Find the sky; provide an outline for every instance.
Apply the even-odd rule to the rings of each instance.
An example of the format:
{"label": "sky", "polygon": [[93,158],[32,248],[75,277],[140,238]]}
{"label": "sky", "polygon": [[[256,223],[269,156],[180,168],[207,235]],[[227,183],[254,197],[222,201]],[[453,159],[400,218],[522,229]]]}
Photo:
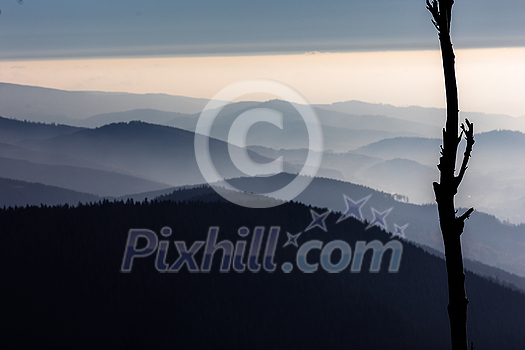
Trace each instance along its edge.
{"label": "sky", "polygon": [[[431,107],[444,107],[443,83],[437,35],[423,0],[340,0],[336,1],[282,0],[257,1],[237,0],[149,1],[129,0],[101,1],[25,0],[20,4],[15,0],[2,0],[0,7],[0,81],[65,89],[138,92],[158,92],[195,97],[211,98],[218,91],[232,82],[248,78],[270,78],[285,82],[299,91],[312,103],[327,103],[348,100]],[[523,0],[457,0],[454,6],[452,34],[457,54],[457,68],[461,110],[525,116],[525,103],[520,101],[525,92],[525,6]]]}

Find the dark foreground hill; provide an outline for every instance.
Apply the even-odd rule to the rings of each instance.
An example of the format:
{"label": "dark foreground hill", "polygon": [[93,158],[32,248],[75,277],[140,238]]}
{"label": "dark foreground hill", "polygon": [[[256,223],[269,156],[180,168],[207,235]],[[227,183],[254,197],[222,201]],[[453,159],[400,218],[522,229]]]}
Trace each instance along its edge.
{"label": "dark foreground hill", "polygon": [[[400,267],[397,273],[388,273],[392,255],[391,250],[385,251],[379,273],[369,272],[372,251],[365,252],[360,273],[351,273],[348,266],[339,273],[327,273],[319,264],[317,273],[300,272],[296,261],[298,248],[287,242],[287,233],[302,233],[297,240],[299,247],[314,239],[324,246],[335,240],[347,242],[354,254],[358,241],[389,243],[397,240],[375,227],[365,230],[367,224],[350,218],[337,223],[338,216],[331,214],[326,218],[326,232],[319,226],[305,230],[312,222],[310,208],[294,202],[270,209],[248,209],[228,203],[120,202],[105,202],[96,205],[73,207],[35,207],[12,210],[0,210],[0,239],[4,303],[2,313],[4,324],[1,348],[106,349],[214,349],[441,349],[450,348],[446,307],[447,301],[445,265],[443,261],[404,241]],[[169,267],[179,258],[174,241],[184,242],[189,251],[196,241],[204,241],[210,226],[219,226],[218,241],[230,240],[238,248],[245,240],[247,251],[257,226],[266,227],[261,251],[265,249],[270,226],[281,227],[274,259],[276,270],[269,273],[263,266],[257,274],[246,268],[244,272],[218,273],[223,253],[219,250],[212,262],[211,272],[189,273],[187,264],[177,273],[162,273],[155,270],[156,254],[135,260],[131,273],[120,273],[128,232],[132,228],[150,229],[162,240],[170,240],[165,260]],[[470,273],[466,273],[469,300],[469,339],[480,349],[524,349],[525,296]],[[310,265],[322,261],[318,249],[312,249],[306,258]],[[172,227],[173,233],[167,239],[159,234],[162,227]],[[202,268],[203,256],[201,249],[195,256],[197,269]],[[329,262],[336,265],[342,258],[336,249]],[[291,262],[295,268],[290,274],[283,271],[284,262]],[[244,239],[238,233],[239,227],[247,227],[250,232]],[[147,242],[144,238],[137,248],[144,248]],[[240,263],[247,264],[246,255]],[[325,210],[315,209],[320,215]]]}
{"label": "dark foreground hill", "polygon": [[[346,206],[343,194],[356,201],[371,196],[362,207],[362,216],[370,221],[374,219],[372,208],[380,212],[392,209],[390,213],[385,217],[385,223],[389,232],[395,232],[396,225],[401,226],[408,224],[404,232],[407,239],[432,248],[438,251],[443,251],[443,245],[438,220],[437,209],[435,205],[417,205],[400,202],[393,195],[355,184],[324,178],[314,178],[308,187],[293,200],[301,203],[318,207],[324,207],[340,212],[345,212]],[[465,226],[465,231],[462,237],[465,258],[476,260],[503,269],[520,276],[524,278],[525,262],[523,252],[525,248],[525,225],[506,225],[493,216],[476,210]],[[284,187],[294,179],[293,175],[283,173],[276,176],[255,178],[242,178],[227,180],[236,188],[255,193],[268,193]],[[190,199],[207,200],[203,196],[213,193],[212,189],[197,188],[186,190],[181,189],[169,195],[159,197],[159,199],[168,199],[177,201]],[[459,208],[459,213],[464,213],[466,209]],[[154,198],[150,194],[147,198]],[[211,200],[217,199],[214,195]]]}
{"label": "dark foreground hill", "polygon": [[[399,202],[391,195],[380,192],[358,185],[331,180],[317,178],[294,200],[307,205],[329,208],[338,212],[344,212],[341,192],[355,199],[371,195],[366,204],[370,203],[370,207],[381,208],[392,208],[392,212],[385,219],[389,232],[396,232],[396,227],[391,224],[410,223],[403,231],[406,238],[421,245],[427,252],[437,256],[444,257],[438,222],[436,205],[426,205],[422,206]],[[511,264],[501,264],[495,259],[498,255],[510,260],[517,260],[523,259],[520,248],[524,244],[523,235],[523,225],[517,226],[505,225],[492,216],[483,213],[475,212],[473,219],[469,221],[462,238],[465,268],[473,272],[514,288],[525,292],[525,279],[523,275],[508,272],[505,268],[512,271],[524,271],[518,267],[511,268]],[[208,185],[184,187],[140,194],[128,197],[141,201],[148,198],[154,198],[161,201],[166,200],[178,202],[187,201],[213,202],[218,201],[226,201]],[[241,187],[250,183],[255,186],[254,179],[234,179],[230,181],[234,186]],[[362,208],[362,216],[369,221],[374,221],[367,205]],[[280,178],[286,178],[286,174],[281,174]],[[265,182],[258,184],[267,187]],[[127,200],[125,196],[121,199]]]}

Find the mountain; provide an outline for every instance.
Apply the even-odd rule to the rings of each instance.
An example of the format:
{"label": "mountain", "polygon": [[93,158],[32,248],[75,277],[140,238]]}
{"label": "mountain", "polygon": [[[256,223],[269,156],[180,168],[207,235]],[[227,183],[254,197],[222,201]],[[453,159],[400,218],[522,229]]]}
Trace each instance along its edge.
{"label": "mountain", "polygon": [[72,204],[96,202],[100,201],[102,198],[94,195],[65,189],[53,186],[10,179],[0,178],[0,207],[14,207],[16,206],[23,207],[27,205],[32,206],[48,205],[49,206],[67,204]]}
{"label": "mountain", "polygon": [[77,167],[65,165],[57,165],[41,164],[20,160],[0,157],[0,177],[21,180],[29,182],[36,182],[48,185],[81,192],[94,194],[100,196],[116,197],[131,193],[158,190],[169,187],[168,185],[125,174],[94,169]]}
{"label": "mountain", "polygon": [[[396,201],[397,196],[375,190],[371,188],[355,184],[324,178],[315,178],[305,190],[294,199],[294,201],[317,207],[325,207],[335,212],[342,213],[347,209],[343,195],[347,196],[356,201],[371,195],[362,209],[363,218],[372,223],[375,217],[372,208],[380,213],[391,209],[385,220],[387,231],[396,232],[396,226],[401,227],[408,224],[404,231],[406,238],[411,241],[433,249],[442,252],[443,248],[436,207],[434,204],[418,205]],[[494,216],[476,210],[466,224],[462,238],[465,258],[477,261],[500,268],[525,278],[525,260],[522,253],[525,248],[525,224],[517,225],[510,225],[502,222]],[[295,177],[287,173],[265,178],[240,178],[228,180],[230,184],[236,188],[255,193],[267,193],[283,187]],[[158,200],[187,200],[195,197],[213,194],[213,189],[197,188],[199,189],[181,189],[170,195],[162,195]],[[459,208],[459,213],[466,210]]]}
{"label": "mountain", "polygon": [[[28,161],[32,163],[52,165],[61,165],[77,167],[94,169],[112,172],[117,172],[131,176],[137,175],[129,171],[106,164],[101,163],[76,157],[75,156],[57,152],[49,152],[44,150],[32,149],[0,142],[0,157],[12,159]],[[29,146],[34,142],[28,142]]]}
{"label": "mountain", "polygon": [[[482,211],[490,212],[503,220],[508,220],[513,223],[525,223],[525,184],[524,180],[525,168],[525,155],[517,150],[525,149],[525,134],[515,131],[502,130],[488,132],[474,135],[476,141],[465,179],[458,194],[457,201],[458,205],[468,207],[472,206]],[[433,201],[433,194],[431,188],[427,185],[436,180],[436,176],[427,167],[434,169],[438,162],[441,140],[420,138],[395,138],[380,141],[357,149],[350,153],[393,161],[398,158],[402,158],[417,162],[423,165],[418,167],[379,169],[370,168],[362,179],[355,179],[356,182],[375,187],[379,183],[384,190],[408,195],[414,201],[418,203],[427,203]],[[456,169],[460,168],[465,142],[462,142],[458,150],[458,159]],[[414,183],[403,184],[402,176],[414,179]],[[391,179],[398,179],[397,183]]]}
{"label": "mountain", "polygon": [[196,113],[201,111],[209,100],[162,94],[137,94],[118,92],[80,91],[67,91],[42,87],[28,86],[5,83],[0,83],[0,115],[21,120],[25,119],[38,122],[76,124],[80,120],[99,114],[124,111],[132,109],[141,109],[154,108],[170,112],[189,113]]}
{"label": "mountain", "polygon": [[[386,104],[375,104],[358,101],[354,101],[339,102],[331,104],[316,105],[319,109],[324,109],[341,113],[359,115],[380,115],[420,123],[431,125],[441,128],[445,125],[445,119],[446,113],[444,108],[428,108],[416,106],[402,107],[398,107]],[[525,117],[515,118],[507,115],[497,114],[488,114],[476,112],[468,112],[460,111],[460,118],[461,120],[466,118],[475,123],[476,132],[485,132],[503,129],[525,132]]]}
{"label": "mountain", "polygon": [[[175,185],[198,184],[204,181],[195,161],[194,146],[194,133],[174,128],[151,124],[136,122],[111,124],[97,129],[85,129],[73,128],[61,133],[58,129],[63,126],[17,121],[13,121],[15,132],[5,133],[14,137],[7,140],[25,146],[0,143],[0,176],[27,181],[36,182],[99,195],[115,197],[141,192],[158,190]],[[244,175],[234,167],[229,158],[227,143],[212,139],[211,144],[212,154],[219,154],[217,166],[225,177],[236,177]],[[320,169],[318,175],[344,179],[339,170],[333,169]],[[284,170],[290,172],[299,172],[304,165],[284,163]],[[250,150],[251,157],[256,161],[264,163],[270,160]],[[15,142],[26,133],[35,137],[19,142]],[[36,124],[43,130],[41,134],[31,131]],[[55,133],[46,132],[47,128],[56,131]]]}
{"label": "mountain", "polygon": [[[143,123],[117,124],[96,129],[62,129],[64,126],[40,125],[42,136],[30,130],[38,124],[13,121],[16,126],[15,139],[21,139],[26,132],[34,138],[43,139],[54,133],[60,134],[50,139],[36,142],[28,140],[23,142],[24,150],[4,145],[0,149],[0,156],[56,165],[65,165],[119,172],[132,176],[137,176],[174,186],[204,183],[193,157],[193,134]],[[428,184],[435,180],[434,168],[439,154],[440,139],[397,137],[378,141],[345,153],[325,152],[319,176],[354,182],[405,196],[415,203],[431,203],[435,199]],[[476,135],[476,143],[467,178],[458,197],[458,205],[463,206],[473,206],[482,211],[489,212],[513,223],[524,223],[525,191],[521,175],[524,171],[524,160],[519,152],[508,152],[508,149],[522,149],[525,145],[524,133],[507,131],[494,131]],[[307,137],[305,128],[297,120],[297,115],[286,109],[282,109],[290,118],[288,133],[275,132],[275,127],[262,124],[249,133],[248,140],[277,147],[279,138],[290,147],[303,144]],[[354,145],[385,136],[375,131],[357,130],[323,126],[328,145],[337,148]],[[277,151],[256,146],[249,149],[261,151],[262,158],[252,152],[254,159],[264,163],[283,154],[286,172],[296,173],[302,168],[306,154],[305,149]],[[253,102],[225,106],[223,119],[219,116],[212,135],[226,139],[231,119],[238,113],[254,106]],[[226,177],[244,176],[231,165],[225,143],[211,151],[220,154],[217,163]],[[88,189],[67,187],[59,183],[50,183],[37,178],[21,177],[22,180],[35,181],[83,191]],[[134,128],[135,135],[120,139],[116,135]],[[401,159],[407,159],[421,164],[403,168]],[[282,108],[282,101],[270,101],[267,107]],[[355,140],[351,136],[355,133],[364,136]],[[171,131],[156,133],[155,128]],[[96,136],[104,135],[106,142]],[[148,136],[141,135],[141,127]],[[81,141],[89,135],[90,140]],[[51,134],[43,129],[53,130]]]}
{"label": "mountain", "polygon": [[[208,185],[202,185],[198,186],[192,186],[176,188],[168,190],[161,194],[155,193],[147,193],[128,197],[143,202],[145,198],[154,198],[160,201],[189,202],[216,202],[220,201],[225,202],[225,200],[219,195]],[[515,274],[510,273],[503,269],[488,265],[480,261],[469,259],[464,259],[464,267],[470,271],[495,281],[503,284],[512,289],[519,290],[525,293],[525,275],[521,277]],[[437,249],[431,248],[427,245],[418,245],[423,249],[429,253],[444,259],[444,253]],[[397,200],[395,195],[390,197]],[[129,199],[126,196],[124,200]],[[412,241],[413,244],[418,244]],[[338,211],[333,213],[339,213]],[[391,229],[390,231],[396,231]]]}
{"label": "mountain", "polygon": [[[513,152],[513,150],[519,150],[525,148],[525,134],[517,131],[501,130],[493,130],[495,131],[475,134],[475,144],[471,162],[480,162],[488,169],[505,168],[522,164],[525,157],[521,152]],[[439,156],[439,147],[442,142],[441,139],[418,138],[408,137],[398,137],[375,142],[352,151],[352,153],[385,159],[403,158],[412,160],[428,166],[435,166],[436,160]],[[458,158],[460,163],[462,151],[464,153],[465,142],[461,142],[458,151]],[[475,168],[472,163],[470,168]]]}
{"label": "mountain", "polygon": [[[203,183],[204,181],[196,162],[194,150],[194,142],[195,134],[181,129],[135,121],[128,123],[116,123],[93,129],[86,129],[67,135],[62,135],[49,139],[32,143],[31,148],[48,152],[64,154],[89,161],[110,165],[118,169],[124,169],[144,178],[174,186]],[[229,155],[228,145],[222,141],[210,138],[210,151],[215,167],[225,178],[238,177],[244,175],[233,164]],[[250,151],[250,156],[256,162],[263,163],[271,161]],[[139,192],[135,191],[127,194]]]}
{"label": "mountain", "polygon": [[[80,123],[84,126],[92,128],[100,127],[109,124],[113,123],[137,121],[138,120],[145,122],[154,124],[167,125],[171,121],[178,118],[186,119],[190,119],[195,116],[192,114],[186,114],[174,112],[170,112],[162,111],[149,108],[151,109],[137,109],[118,112],[106,113],[94,115],[84,119]],[[170,125],[174,127],[178,125]]]}
{"label": "mountain", "polygon": [[[47,164],[72,166],[118,172],[174,186],[204,183],[194,160],[193,147],[193,134],[144,123],[122,123],[95,129],[73,129],[58,125],[39,125],[36,130],[42,130],[41,135],[33,130],[38,124],[5,120],[17,127],[11,127],[15,140],[22,140],[26,133],[41,141],[30,140],[20,141],[24,149],[0,144],[0,156]],[[434,201],[434,196],[428,184],[435,180],[434,168],[439,156],[440,140],[417,137],[397,137],[384,139],[386,131],[356,130],[333,126],[323,126],[326,148],[340,149],[358,145],[374,139],[382,139],[348,152],[326,151],[318,175],[365,185],[405,196],[415,203],[430,203]],[[524,133],[509,131],[494,131],[476,135],[476,143],[467,178],[458,197],[458,205],[463,206],[472,206],[514,223],[524,222],[525,194],[521,174],[525,171],[524,160],[519,152],[508,152],[509,149],[522,149],[525,145]],[[219,114],[211,135],[227,141],[230,124],[237,114],[254,107],[281,109],[287,118],[282,132],[273,126],[261,124],[250,129],[248,136],[248,144],[266,144],[277,149],[280,144],[289,148],[278,151],[260,146],[249,148],[261,152],[261,157],[252,152],[252,158],[263,163],[283,155],[286,172],[297,173],[302,168],[306,154],[305,149],[290,148],[294,146],[306,146],[307,136],[305,127],[292,106],[276,100],[261,104],[247,102],[229,105],[224,108],[225,115]],[[217,163],[226,178],[243,176],[230,162],[226,144],[217,141],[220,146],[211,148],[218,154]],[[88,189],[64,186],[59,183],[50,183],[37,178],[21,177],[22,180],[35,181],[83,191]],[[332,113],[326,120],[335,124],[341,116]],[[135,128],[134,134],[123,138],[116,135],[122,132],[126,133]],[[419,163],[406,168],[401,165],[410,163],[401,159]],[[189,121],[194,122],[198,115],[188,115]],[[49,135],[59,134],[46,140]],[[156,128],[163,131],[156,134]],[[141,127],[146,134],[142,135]]]}
{"label": "mountain", "polygon": [[389,160],[398,158],[402,158],[411,160],[427,166],[431,166],[437,164],[437,160],[439,157],[439,147],[442,142],[441,139],[400,137],[396,138],[386,139],[364,146],[350,152],[352,153]]}
{"label": "mountain", "polygon": [[[318,173],[318,177],[326,177],[353,182],[362,177],[357,175],[375,164],[383,162],[383,159],[364,155],[356,154],[350,152],[346,153],[335,153],[331,151],[325,151],[323,154],[320,171]],[[294,173],[304,165],[308,154],[308,149],[276,149],[259,146],[250,146],[247,148],[261,155],[271,159],[276,159],[282,156],[285,163],[292,165],[284,169],[285,172]],[[327,173],[328,170],[336,171],[339,177],[334,177]],[[290,169],[295,171],[285,170]]]}
{"label": "mountain", "polygon": [[[91,116],[82,120],[83,125],[90,127],[100,127],[107,124],[121,122],[128,122],[138,120],[149,123],[166,125],[184,129],[194,132],[197,121],[204,106],[204,104],[201,109],[185,113],[162,110],[150,108],[144,109],[125,109],[121,111],[104,113]],[[257,106],[261,102],[242,101],[228,104],[224,107],[221,113],[234,114],[239,114],[246,110]]]}
{"label": "mountain", "polygon": [[[339,171],[342,176],[335,177],[326,173],[322,176],[356,183],[391,193],[407,196],[411,202],[419,204],[434,203],[435,198],[431,184],[437,180],[438,172],[435,166],[438,162],[441,139],[402,137],[381,140],[346,153],[324,152],[321,167]],[[495,215],[502,220],[517,224],[525,222],[525,177],[525,156],[516,150],[525,149],[525,134],[514,131],[502,130],[476,134],[476,141],[466,176],[457,197],[458,206],[474,207],[478,210]],[[306,149],[290,150],[275,150],[258,146],[251,149],[273,159],[282,156],[286,162],[297,165],[303,164],[307,153]],[[456,169],[460,168],[465,142],[460,144]]]}
{"label": "mountain", "polygon": [[[403,136],[410,137],[422,136],[429,137],[439,136],[441,128],[435,126],[382,116],[370,115],[351,115],[315,108],[317,114],[321,123],[325,137],[325,149],[342,152],[351,150],[383,139]],[[308,146],[308,137],[304,121],[292,105],[279,99],[265,102],[240,102],[229,104],[218,114],[211,132],[211,136],[227,142],[230,128],[234,120],[245,111],[257,109],[269,109],[282,112],[284,125],[282,131],[272,125],[262,123],[254,125],[250,130],[247,141],[249,145],[270,145],[274,148],[299,148]],[[169,112],[151,109],[140,109],[96,115],[83,120],[81,125],[91,127],[99,127],[109,123],[126,122],[137,120],[146,122],[171,126],[194,132],[201,113],[188,114]]]}
{"label": "mountain", "polygon": [[[440,128],[430,125],[381,116],[368,115],[362,116],[351,115],[315,108],[315,111],[323,128],[325,149],[341,152],[351,150],[382,139],[404,136],[410,137],[419,136],[431,137],[440,134]],[[245,111],[259,109],[268,109],[280,112],[283,116],[283,129],[279,130],[276,126],[266,123],[260,123],[253,126],[250,130],[247,140],[249,145],[269,145],[273,148],[302,148],[308,146],[308,135],[304,121],[292,104],[278,99],[259,103],[237,103],[226,106],[216,117],[211,133],[213,137],[226,141],[233,121]],[[166,124],[194,132],[199,115],[179,116]],[[143,116],[148,119],[153,119],[153,113],[151,117]]]}
{"label": "mountain", "polygon": [[[337,224],[337,215],[329,215],[325,222],[327,232],[318,227],[304,231],[312,220],[309,207],[296,203],[288,203],[276,208],[262,209],[243,208],[230,203],[106,202],[76,207],[28,208],[0,211],[0,246],[5,248],[0,256],[4,274],[6,304],[3,309],[5,320],[3,343],[7,348],[17,347],[26,348],[44,347],[85,349],[146,348],[163,349],[177,347],[187,348],[314,349],[347,349],[350,343],[353,349],[450,349],[449,324],[447,314],[447,282],[444,261],[403,240],[398,240],[376,227],[366,230],[366,224],[350,218]],[[525,294],[514,291],[467,271],[466,284],[469,301],[468,331],[470,340],[477,346],[489,348],[522,349],[525,345]],[[246,267],[243,272],[218,272],[224,252],[219,248],[211,260],[211,272],[188,273],[189,263],[183,264],[178,272],[164,273],[155,269],[155,262],[163,260],[169,268],[180,256],[173,241],[188,248],[205,239],[211,225],[219,228],[218,239],[224,245],[252,244],[254,227],[264,227],[264,244],[270,227],[278,227],[280,231],[273,260],[276,270],[269,273],[264,264],[256,274]],[[331,242],[351,247],[353,260],[358,241],[385,244],[396,241],[403,247],[398,273],[388,273],[392,254],[386,251],[377,273],[370,272],[372,252],[365,252],[360,272],[348,273],[349,266],[338,273],[326,273],[318,249],[312,249],[307,256],[308,264],[317,264],[317,272],[302,273],[297,265],[298,248],[287,244],[287,233],[303,232],[298,238],[298,247],[315,240],[325,248]],[[135,257],[131,273],[120,273],[128,235],[130,228],[148,229],[166,245],[165,255],[159,260],[156,252],[145,258]],[[198,270],[203,269],[203,248],[192,256]],[[336,248],[331,255],[331,263],[336,264],[343,257]],[[162,227],[170,227],[173,233],[168,238],[158,234]],[[285,273],[282,266],[292,261],[293,272]],[[238,233],[241,226],[248,229],[248,236],[242,238]],[[253,261],[263,264],[262,256]],[[325,212],[323,208],[312,208],[318,212]]]}
{"label": "mountain", "polygon": [[[70,91],[5,83],[0,83],[0,115],[21,120],[97,127],[114,122],[126,122],[137,119],[148,122],[166,124],[178,127],[187,122],[187,115],[199,115],[209,100],[162,94],[136,94],[116,92],[84,91]],[[392,137],[407,136],[440,137],[440,131],[444,124],[445,113],[444,109],[413,106],[407,107],[396,107],[391,105],[367,103],[358,101],[347,101],[330,104],[313,105],[324,125],[351,129],[384,131],[398,133]],[[461,112],[461,118],[468,118],[476,124],[476,132],[486,132],[494,130],[505,129],[525,132],[525,117],[515,118],[506,115],[486,114],[474,112]],[[275,100],[264,102],[242,102],[234,103],[224,110],[225,115],[241,111],[256,106],[263,108],[292,108],[289,104],[282,101]],[[129,117],[141,114],[141,118]],[[190,125],[186,124],[184,128],[189,130]]]}
{"label": "mountain", "polygon": [[401,194],[408,197],[414,203],[434,203],[434,195],[432,187],[432,182],[438,180],[438,174],[434,169],[421,164],[412,160],[395,158],[371,166],[363,170],[359,175],[360,183],[373,188],[390,193],[394,193]]}
{"label": "mountain", "polygon": [[[21,141],[24,147],[0,143],[0,153],[2,163],[1,176],[62,187],[94,194],[120,196],[178,186],[205,183],[197,166],[193,149],[195,136],[192,132],[170,127],[139,122],[110,124],[96,129],[70,129],[59,126],[40,125],[44,136]],[[418,199],[419,190],[427,199],[421,203],[434,202],[429,184],[434,180],[432,173],[439,153],[439,139],[403,137],[379,141],[346,153],[326,152],[320,175],[367,185],[402,196]],[[521,222],[525,201],[521,174],[524,163],[520,152],[508,153],[508,149],[521,149],[525,144],[525,136],[518,132],[495,131],[477,135],[471,165],[457,201],[459,206],[473,206],[480,211],[486,211],[517,223]],[[500,242],[495,242],[484,227],[478,227],[486,236],[481,246],[474,245],[472,257],[512,271],[520,271],[525,261],[519,261],[520,252],[505,257],[503,252],[518,249],[521,243],[509,246],[511,233],[515,227],[519,238],[519,226],[497,224],[491,225],[509,235]],[[301,166],[306,153],[305,149],[277,151],[260,147],[249,150],[250,157],[261,164],[283,154],[287,171],[296,172]],[[212,138],[210,142],[213,162],[220,174],[227,178],[244,177],[231,161],[226,143]],[[440,250],[440,238],[433,219],[424,223],[433,228],[431,238],[411,237],[417,241]],[[227,105],[223,121],[218,120],[218,127],[225,126],[235,111],[241,112],[252,103]],[[326,200],[321,190],[310,198],[303,198],[304,202],[333,208],[337,205]],[[31,123],[15,122],[17,139],[24,134],[24,128],[33,127]],[[135,186],[126,181],[137,181],[137,176],[152,182]],[[483,249],[489,250],[498,245],[493,257],[487,257]],[[281,101],[271,101],[265,106],[281,106]],[[121,174],[134,177],[126,180],[119,178]],[[345,210],[339,198],[338,210]],[[293,122],[296,117],[292,111],[289,115]],[[280,188],[281,182],[277,181],[272,186]],[[46,138],[51,131],[57,135]],[[106,173],[109,168],[115,171],[110,174]],[[89,168],[104,172],[91,172]],[[260,150],[262,156],[253,151]],[[37,161],[41,154],[43,161]]]}
{"label": "mountain", "polygon": [[327,110],[322,108],[315,108],[323,125],[327,125],[339,128],[341,127],[359,130],[373,130],[399,134],[404,133],[411,133],[415,136],[435,137],[441,132],[441,128],[433,124],[425,121],[417,120],[410,121],[406,119],[368,113],[358,115]]}
{"label": "mountain", "polygon": [[30,140],[32,139],[41,140],[64,134],[69,134],[79,130],[81,128],[65,125],[49,124],[34,122],[23,121],[1,117],[0,118],[0,141],[8,143],[23,144],[25,140]]}

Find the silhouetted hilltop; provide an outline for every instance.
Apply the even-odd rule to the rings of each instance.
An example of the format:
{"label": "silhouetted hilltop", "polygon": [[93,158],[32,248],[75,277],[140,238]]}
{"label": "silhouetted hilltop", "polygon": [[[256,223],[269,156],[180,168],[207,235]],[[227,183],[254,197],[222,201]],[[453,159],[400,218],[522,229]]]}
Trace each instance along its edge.
{"label": "silhouetted hilltop", "polygon": [[28,206],[51,205],[76,204],[80,202],[85,203],[101,201],[101,197],[94,195],[42,184],[2,178],[0,178],[0,207],[13,207],[18,206],[22,207]]}
{"label": "silhouetted hilltop", "polygon": [[24,181],[41,183],[46,185],[55,186],[70,190],[93,194],[98,196],[115,197],[124,195],[128,193],[132,193],[164,189],[169,187],[169,185],[121,173],[66,165],[57,165],[41,164],[20,160],[0,157],[0,177],[14,179],[18,179]]}
{"label": "silhouetted hilltop", "polygon": [[[194,142],[195,134],[181,129],[136,121],[126,123],[115,123],[94,129],[84,129],[69,135],[62,135],[46,140],[34,143],[31,147],[49,152],[61,153],[90,161],[114,166],[116,170],[123,169],[131,172],[138,176],[159,182],[176,186],[203,183],[204,181],[195,159]],[[228,178],[243,175],[233,164],[229,155],[228,144],[222,141],[210,138],[210,152],[215,165],[223,176]],[[262,163],[271,161],[249,150],[250,157],[255,161]]]}
{"label": "silhouetted hilltop", "polygon": [[147,109],[136,109],[127,111],[108,113],[97,114],[82,120],[82,125],[89,127],[100,127],[107,124],[122,122],[127,122],[139,120],[145,122],[157,124],[165,124],[176,118],[182,118],[186,119],[189,115],[175,112],[168,112],[149,108]]}
{"label": "silhouetted hilltop", "polygon": [[[5,288],[3,317],[7,320],[2,341],[7,348],[19,347],[23,348],[52,347],[56,349],[178,348],[329,349],[441,349],[450,347],[448,331],[446,277],[443,261],[404,241],[399,273],[387,273],[392,254],[385,252],[379,273],[369,273],[371,252],[365,253],[361,273],[325,273],[321,267],[314,273],[302,273],[296,267],[290,274],[282,271],[283,262],[295,262],[298,248],[287,245],[287,233],[303,232],[298,239],[299,246],[310,240],[319,240],[324,245],[335,240],[347,242],[354,249],[356,242],[378,240],[385,244],[393,238],[376,227],[365,230],[367,224],[350,218],[336,224],[339,216],[331,213],[325,221],[327,233],[318,227],[304,232],[312,221],[309,207],[294,203],[261,210],[243,208],[229,203],[106,202],[73,208],[67,206],[0,210],[2,261]],[[213,258],[211,273],[189,273],[185,264],[178,273],[160,273],[155,268],[156,254],[135,260],[131,274],[120,272],[128,231],[132,228],[152,229],[159,238],[170,241],[165,261],[170,267],[179,256],[172,241],[185,241],[188,248],[196,241],[205,240],[210,226],[219,226],[219,240],[251,241],[252,232],[244,239],[236,233],[242,225],[252,231],[257,226],[265,226],[264,240],[271,225],[281,227],[275,257],[276,271],[219,273],[221,250]],[[469,339],[481,348],[522,349],[525,345],[525,296],[468,272],[466,278],[469,300]],[[311,265],[320,261],[319,251],[314,249],[307,256]],[[158,233],[163,226],[174,230],[168,239]],[[193,257],[201,267],[202,250]],[[336,263],[342,257],[335,251],[331,262]],[[319,214],[325,210],[314,208]]]}
{"label": "silhouetted hilltop", "polygon": [[24,144],[24,141],[33,139],[42,140],[60,135],[72,133],[81,129],[81,128],[58,124],[50,124],[35,122],[25,121],[0,117],[0,140],[7,143]]}
{"label": "silhouetted hilltop", "polygon": [[[437,217],[437,209],[435,205],[416,205],[398,201],[393,195],[360,185],[324,178],[314,178],[310,184],[294,201],[318,207],[325,207],[338,212],[344,212],[346,208],[343,194],[356,201],[371,195],[362,209],[362,216],[371,222],[374,218],[372,208],[380,212],[393,208],[385,220],[389,231],[395,232],[395,225],[400,226],[408,225],[404,231],[407,238],[415,242],[439,251],[443,250],[442,240]],[[502,222],[492,215],[481,212],[475,211],[465,228],[462,238],[464,250],[464,257],[506,270],[524,277],[525,263],[522,252],[525,247],[525,225],[509,225]],[[281,174],[277,176],[262,178],[238,178],[229,180],[232,186],[252,192],[264,194],[283,187],[293,180],[295,176],[288,174]],[[193,189],[181,189],[169,195],[161,196],[158,200],[188,200],[197,195],[201,196],[207,192],[212,194],[213,190],[208,187]],[[459,208],[459,212],[463,213],[464,209]]]}

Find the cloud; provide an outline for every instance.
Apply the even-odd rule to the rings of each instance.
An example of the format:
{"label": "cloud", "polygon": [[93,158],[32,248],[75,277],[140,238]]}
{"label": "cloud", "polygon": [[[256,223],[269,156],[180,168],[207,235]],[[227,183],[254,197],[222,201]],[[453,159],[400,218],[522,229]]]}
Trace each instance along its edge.
{"label": "cloud", "polygon": [[[15,1],[4,3],[3,8],[0,36],[2,59],[88,57],[167,56],[272,53],[287,53],[424,49],[434,49],[437,45],[436,34],[423,1],[405,0],[331,0],[304,3],[304,0],[270,0],[263,2],[239,0],[223,0],[163,1],[151,2],[130,0],[124,3],[95,0],[87,2],[75,2],[59,0],[51,2],[26,2],[20,7]],[[453,36],[457,48],[525,46],[525,23],[521,17],[525,10],[525,2],[513,0],[475,0],[462,0],[454,4]]]}

